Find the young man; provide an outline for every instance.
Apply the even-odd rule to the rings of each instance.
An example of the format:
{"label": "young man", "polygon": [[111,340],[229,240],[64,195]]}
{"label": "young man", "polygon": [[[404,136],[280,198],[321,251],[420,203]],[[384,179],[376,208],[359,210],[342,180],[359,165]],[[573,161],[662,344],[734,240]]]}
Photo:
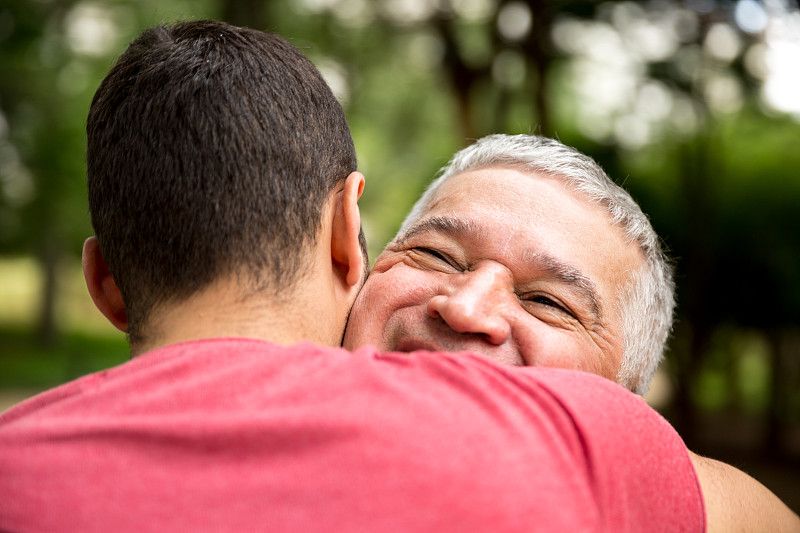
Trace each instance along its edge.
{"label": "young man", "polygon": [[7,531],[371,531],[639,531],[703,531],[703,503],[694,470],[682,442],[669,425],[635,396],[599,376],[553,369],[510,369],[469,354],[380,354],[368,348],[351,353],[338,347],[348,312],[364,277],[364,261],[357,201],[364,185],[342,110],[316,70],[301,53],[277,36],[203,20],[147,30],[130,46],[99,87],[87,123],[89,203],[95,234],[84,246],[84,270],[91,295],[104,316],[130,336],[132,361],[45,392],[0,416],[0,530]]}

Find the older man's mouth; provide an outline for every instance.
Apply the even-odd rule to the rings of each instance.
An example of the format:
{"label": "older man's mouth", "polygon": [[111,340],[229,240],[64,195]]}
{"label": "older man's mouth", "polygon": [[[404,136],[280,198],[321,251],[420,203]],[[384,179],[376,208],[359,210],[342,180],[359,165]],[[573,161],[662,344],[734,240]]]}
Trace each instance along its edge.
{"label": "older man's mouth", "polygon": [[445,337],[435,342],[412,337],[410,338],[403,338],[396,342],[393,346],[389,346],[391,351],[407,353],[421,350],[435,352],[470,352],[494,361],[501,364],[512,366],[526,366],[524,360],[518,351],[506,352],[508,351],[487,350],[487,346],[473,342],[451,342],[451,339]]}
{"label": "older man's mouth", "polygon": [[445,351],[442,347],[432,342],[416,339],[403,339],[394,346],[394,351],[403,352],[409,352],[421,350],[430,351]]}

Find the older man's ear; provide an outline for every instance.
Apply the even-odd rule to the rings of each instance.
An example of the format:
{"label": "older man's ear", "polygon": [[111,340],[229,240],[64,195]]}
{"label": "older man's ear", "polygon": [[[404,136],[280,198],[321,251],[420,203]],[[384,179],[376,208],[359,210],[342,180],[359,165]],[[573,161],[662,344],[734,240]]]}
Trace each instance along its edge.
{"label": "older man's ear", "polygon": [[365,182],[364,176],[358,172],[353,172],[345,180],[342,190],[336,193],[333,217],[331,240],[331,257],[334,268],[345,289],[360,288],[363,272],[364,258],[362,249],[359,242],[359,235],[361,228],[360,214],[358,203],[364,188]]}
{"label": "older man's ear", "polygon": [[82,267],[88,290],[95,305],[106,318],[119,330],[127,333],[127,319],[124,304],[121,293],[109,270],[102,254],[96,237],[92,236],[84,242],[82,257]]}

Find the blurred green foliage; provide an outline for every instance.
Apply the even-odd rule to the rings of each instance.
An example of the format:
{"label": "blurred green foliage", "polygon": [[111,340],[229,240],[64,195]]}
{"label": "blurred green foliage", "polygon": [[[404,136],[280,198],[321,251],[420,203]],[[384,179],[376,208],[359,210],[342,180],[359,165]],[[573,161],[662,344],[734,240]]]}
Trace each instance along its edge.
{"label": "blurred green foliage", "polygon": [[43,390],[57,384],[66,382],[92,372],[112,367],[129,359],[129,351],[126,343],[118,338],[109,338],[77,332],[69,332],[64,335],[56,351],[37,344],[31,337],[31,331],[26,329],[3,327],[0,331],[0,341],[3,345],[5,353],[0,358],[0,388],[19,388]]}

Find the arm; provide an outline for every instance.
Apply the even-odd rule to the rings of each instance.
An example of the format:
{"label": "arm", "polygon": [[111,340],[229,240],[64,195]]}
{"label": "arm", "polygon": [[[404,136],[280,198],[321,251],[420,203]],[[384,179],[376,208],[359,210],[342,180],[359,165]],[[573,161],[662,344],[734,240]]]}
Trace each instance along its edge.
{"label": "arm", "polygon": [[690,452],[691,457],[702,489],[706,510],[707,532],[754,531],[787,532],[800,532],[800,518],[769,490],[756,480],[745,473],[727,464],[711,459],[702,457]]}

